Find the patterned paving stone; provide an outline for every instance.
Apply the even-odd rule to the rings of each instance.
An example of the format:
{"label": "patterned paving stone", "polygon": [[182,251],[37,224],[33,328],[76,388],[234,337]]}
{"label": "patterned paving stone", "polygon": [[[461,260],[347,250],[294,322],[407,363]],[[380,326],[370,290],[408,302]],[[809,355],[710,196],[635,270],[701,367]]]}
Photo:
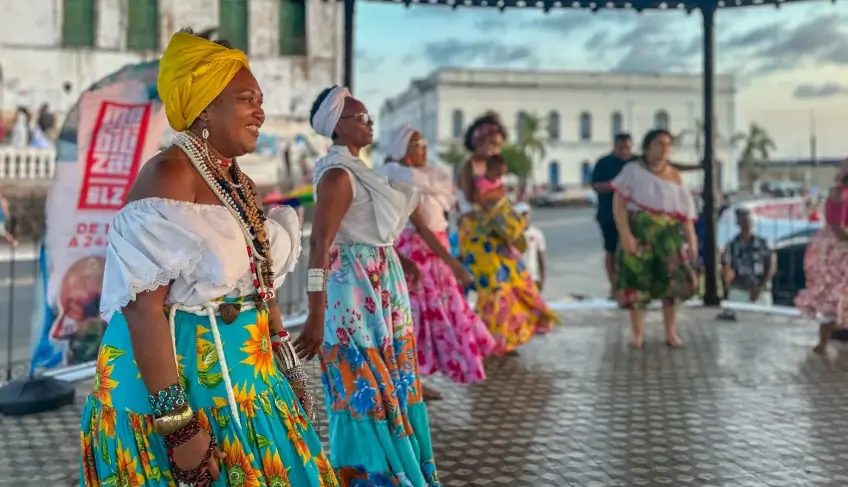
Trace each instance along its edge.
{"label": "patterned paving stone", "polygon": [[[827,359],[809,353],[817,330],[796,319],[751,314],[741,315],[737,323],[715,322],[713,309],[682,310],[679,324],[688,348],[674,351],[663,345],[659,313],[649,314],[646,348],[636,351],[627,348],[628,328],[625,314],[615,311],[572,312],[565,316],[567,325],[526,345],[517,357],[489,359],[487,383],[468,386],[455,385],[436,375],[425,382],[443,391],[445,399],[430,403],[429,411],[439,470],[443,486],[581,487],[648,486],[699,487],[717,486],[832,487],[848,485],[848,347],[836,346]],[[0,485],[76,485],[80,405],[32,418],[0,418]]]}

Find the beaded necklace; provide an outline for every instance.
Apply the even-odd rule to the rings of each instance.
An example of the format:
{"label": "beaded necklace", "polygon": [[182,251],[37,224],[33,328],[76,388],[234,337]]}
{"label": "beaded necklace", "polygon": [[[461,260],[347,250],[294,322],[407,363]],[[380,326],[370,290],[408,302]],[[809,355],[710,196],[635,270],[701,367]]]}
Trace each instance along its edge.
{"label": "beaded necklace", "polygon": [[250,260],[250,269],[254,278],[253,283],[257,293],[257,305],[263,305],[274,296],[273,284],[274,276],[270,247],[265,228],[266,216],[257,203],[257,192],[235,161],[228,165],[232,182],[226,176],[219,164],[215,163],[205,144],[190,132],[181,132],[175,139],[175,144],[183,150],[191,161],[195,168],[222,203],[236,219],[245,238],[247,254]]}

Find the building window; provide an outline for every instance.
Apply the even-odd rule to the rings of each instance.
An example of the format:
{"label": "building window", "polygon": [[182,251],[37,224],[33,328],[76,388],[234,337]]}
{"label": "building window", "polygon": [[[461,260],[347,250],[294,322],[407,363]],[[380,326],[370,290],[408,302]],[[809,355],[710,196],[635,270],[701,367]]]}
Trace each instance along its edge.
{"label": "building window", "polygon": [[62,42],[63,46],[72,47],[94,47],[96,34],[96,13],[95,0],[63,0],[62,37]]}
{"label": "building window", "polygon": [[160,45],[160,35],[159,8],[158,1],[140,0],[129,0],[127,14],[128,18],[127,39],[127,49],[137,51],[159,51]]}
{"label": "building window", "polygon": [[307,23],[306,0],[281,0],[279,10],[279,55],[303,56],[307,55],[307,31],[306,27]]}
{"label": "building window", "polygon": [[249,34],[248,30],[249,18],[249,10],[247,0],[219,0],[219,26],[218,31],[220,39],[228,41],[235,48],[241,50],[247,53],[249,45]]}
{"label": "building window", "polygon": [[556,111],[551,111],[548,116],[548,120],[547,125],[548,136],[550,140],[560,140],[560,114]]}
{"label": "building window", "polygon": [[452,113],[452,129],[451,133],[453,138],[459,138],[463,137],[464,133],[464,116],[463,111],[459,109],[455,109]]}
{"label": "building window", "polygon": [[580,115],[580,140],[585,141],[590,141],[592,138],[592,118],[590,113],[584,111]]}
{"label": "building window", "polygon": [[528,125],[528,114],[524,111],[520,111],[517,113],[516,128],[516,132],[517,140],[521,140],[527,135]]}
{"label": "building window", "polygon": [[623,133],[623,117],[621,113],[616,111],[611,114],[611,133],[613,141],[617,135]]}
{"label": "building window", "polygon": [[669,117],[668,113],[664,110],[658,110],[654,116],[654,128],[656,129],[669,130],[670,124]]}
{"label": "building window", "polygon": [[593,169],[590,161],[584,160],[581,165],[581,173],[580,177],[582,186],[586,187],[591,185],[591,182]]}

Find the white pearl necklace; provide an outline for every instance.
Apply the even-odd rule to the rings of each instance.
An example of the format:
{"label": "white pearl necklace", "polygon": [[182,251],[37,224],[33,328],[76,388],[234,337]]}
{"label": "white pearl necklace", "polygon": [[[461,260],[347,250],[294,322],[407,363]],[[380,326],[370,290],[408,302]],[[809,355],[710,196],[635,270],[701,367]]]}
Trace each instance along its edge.
{"label": "white pearl necklace", "polygon": [[235,208],[236,204],[232,196],[225,191],[212,174],[208,166],[203,162],[207,160],[210,164],[214,163],[208,154],[201,151],[194,137],[186,132],[182,132],[175,137],[174,142],[188,157],[195,168],[231,215],[236,219],[243,234],[247,246],[249,257],[253,262],[251,267],[254,274],[256,289],[260,297],[264,299],[272,299],[274,294],[273,289],[265,283],[262,274],[259,270],[266,259],[257,250],[253,244],[253,232]]}

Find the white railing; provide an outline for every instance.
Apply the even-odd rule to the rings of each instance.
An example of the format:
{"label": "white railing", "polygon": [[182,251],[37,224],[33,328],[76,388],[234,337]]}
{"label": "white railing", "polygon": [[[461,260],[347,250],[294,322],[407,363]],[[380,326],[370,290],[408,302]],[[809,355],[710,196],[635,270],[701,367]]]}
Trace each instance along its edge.
{"label": "white railing", "polygon": [[[0,146],[0,180],[46,180],[54,177],[56,162],[56,154],[54,149],[43,149],[17,148],[6,146]],[[272,186],[277,184],[279,180],[279,174],[282,163],[278,158],[249,155],[245,157],[242,166],[243,170],[260,186]]]}
{"label": "white railing", "polygon": [[0,180],[48,180],[54,177],[56,163],[56,151],[51,149],[18,148],[5,146],[0,146]]}

